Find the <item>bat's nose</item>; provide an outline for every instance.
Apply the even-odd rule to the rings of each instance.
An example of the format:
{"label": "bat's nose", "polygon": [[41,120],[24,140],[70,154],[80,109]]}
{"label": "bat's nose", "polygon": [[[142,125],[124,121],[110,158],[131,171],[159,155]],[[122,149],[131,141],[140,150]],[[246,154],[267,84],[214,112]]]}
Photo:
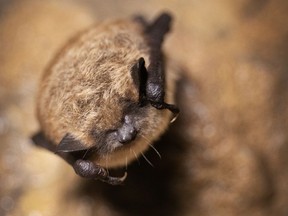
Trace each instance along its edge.
{"label": "bat's nose", "polygon": [[123,143],[128,143],[132,141],[136,138],[137,132],[137,131],[133,125],[132,124],[124,123],[121,128],[118,129],[117,134],[117,138],[119,142],[125,144]]}

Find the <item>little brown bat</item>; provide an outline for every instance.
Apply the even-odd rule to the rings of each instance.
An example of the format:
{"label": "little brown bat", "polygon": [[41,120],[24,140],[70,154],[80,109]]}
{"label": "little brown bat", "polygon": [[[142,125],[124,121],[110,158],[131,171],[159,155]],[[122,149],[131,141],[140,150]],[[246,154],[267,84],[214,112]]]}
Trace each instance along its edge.
{"label": "little brown bat", "polygon": [[151,23],[147,22],[142,16],[132,19],[111,21],[98,24],[77,36],[68,43],[54,59],[44,74],[40,84],[39,93],[37,99],[37,116],[42,130],[31,139],[38,145],[57,153],[73,166],[76,173],[82,177],[98,179],[111,184],[121,184],[126,177],[126,172],[123,177],[113,177],[108,174],[107,168],[122,166],[133,160],[150,146],[167,128],[171,119],[179,113],[179,109],[173,104],[173,80],[165,79],[166,67],[162,50],[163,38],[170,29],[171,17],[168,13],[163,13]]}

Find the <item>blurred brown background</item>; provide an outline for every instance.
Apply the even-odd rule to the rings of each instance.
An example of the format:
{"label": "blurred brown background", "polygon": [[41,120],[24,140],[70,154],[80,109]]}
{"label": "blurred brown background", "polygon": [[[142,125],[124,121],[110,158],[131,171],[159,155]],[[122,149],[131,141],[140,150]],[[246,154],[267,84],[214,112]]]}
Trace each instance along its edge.
{"label": "blurred brown background", "polygon": [[[166,0],[152,1],[128,0],[124,1],[108,0],[52,0],[48,1],[26,0],[0,0],[0,7],[0,215],[18,216],[95,215],[105,216],[164,215],[180,216],[223,215],[288,216],[288,105],[288,2],[284,0],[224,0],[220,1]],[[177,99],[182,114],[155,146],[161,154],[161,160],[152,149],[145,154],[154,165],[152,168],[143,158],[128,166],[128,179],[124,186],[114,187],[98,182],[80,179],[66,163],[51,153],[33,146],[29,138],[38,128],[34,112],[34,100],[40,75],[51,58],[60,47],[72,35],[98,21],[114,18],[124,18],[140,13],[151,19],[165,9],[174,14],[173,30],[164,46],[168,55],[183,68],[182,80],[178,83]]]}

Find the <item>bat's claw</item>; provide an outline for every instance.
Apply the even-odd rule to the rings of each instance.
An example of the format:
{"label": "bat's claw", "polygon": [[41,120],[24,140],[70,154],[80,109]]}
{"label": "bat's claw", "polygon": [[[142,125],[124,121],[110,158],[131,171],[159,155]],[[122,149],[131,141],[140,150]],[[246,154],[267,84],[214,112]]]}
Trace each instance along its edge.
{"label": "bat's claw", "polygon": [[104,182],[108,183],[112,185],[119,185],[123,184],[123,183],[125,180],[127,176],[127,172],[126,171],[122,177],[113,177],[108,175],[105,179],[102,179],[100,178],[98,179]]}
{"label": "bat's claw", "polygon": [[82,177],[87,178],[98,179],[104,182],[108,183],[112,185],[119,185],[123,183],[127,176],[127,172],[125,172],[124,176],[120,177],[115,177],[109,176],[109,175],[108,171],[104,168],[100,166],[95,164],[88,160],[84,160],[80,159],[74,163],[73,167],[76,173],[77,174]]}

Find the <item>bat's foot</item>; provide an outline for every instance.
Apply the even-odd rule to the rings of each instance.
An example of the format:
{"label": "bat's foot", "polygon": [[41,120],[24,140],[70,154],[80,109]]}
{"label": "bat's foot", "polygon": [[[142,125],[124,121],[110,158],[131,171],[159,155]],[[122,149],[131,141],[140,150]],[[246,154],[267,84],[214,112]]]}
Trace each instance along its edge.
{"label": "bat's foot", "polygon": [[166,109],[170,110],[173,114],[179,114],[180,110],[179,109],[176,105],[170,104],[168,104],[164,102],[158,102],[150,101],[151,105],[157,109]]}
{"label": "bat's foot", "polygon": [[180,110],[179,109],[176,105],[172,104],[168,104],[164,102],[157,103],[157,102],[150,101],[151,105],[157,109],[166,109],[170,110],[173,114],[173,116],[170,122],[170,123],[174,122],[177,118],[179,114]]}
{"label": "bat's foot", "polygon": [[123,183],[127,176],[127,175],[126,171],[123,177],[111,177],[106,169],[102,167],[91,162],[91,161],[79,159],[74,163],[73,167],[76,173],[77,174],[82,177],[87,178],[97,179],[110,184],[113,185],[119,185]]}

